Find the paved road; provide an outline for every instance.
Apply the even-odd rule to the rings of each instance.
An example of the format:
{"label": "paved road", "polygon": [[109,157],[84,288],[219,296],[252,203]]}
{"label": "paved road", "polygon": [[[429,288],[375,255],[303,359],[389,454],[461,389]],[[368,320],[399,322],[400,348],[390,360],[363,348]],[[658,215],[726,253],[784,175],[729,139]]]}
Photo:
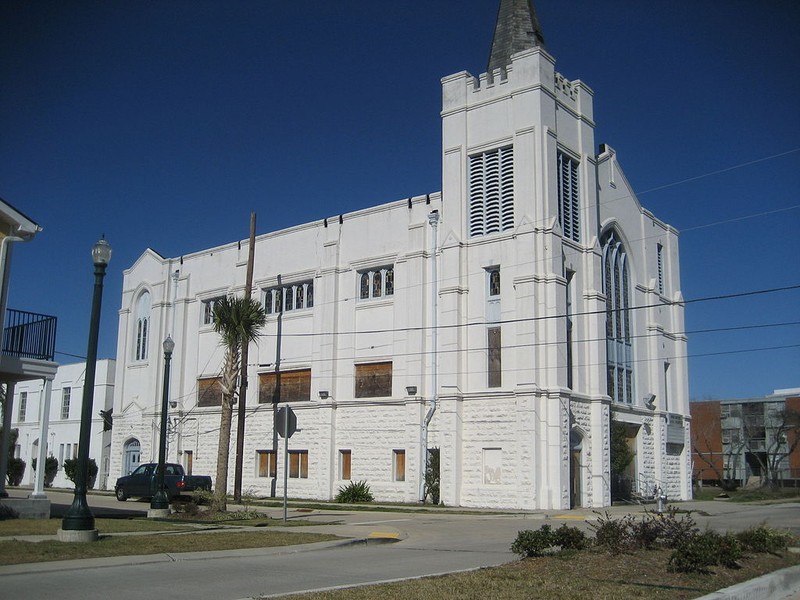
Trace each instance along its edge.
{"label": "paved road", "polygon": [[[534,529],[546,522],[556,526],[563,522],[588,528],[587,520],[597,517],[590,509],[569,512],[503,513],[484,511],[467,515],[446,511],[433,513],[413,511],[406,512],[316,511],[311,513],[290,511],[291,519],[302,518],[320,524],[309,528],[363,540],[374,533],[399,537],[398,543],[342,546],[328,543],[290,548],[188,554],[131,559],[121,558],[43,565],[0,567],[4,596],[26,598],[57,597],[64,600],[106,600],[109,596],[134,600],[168,599],[228,600],[414,577],[501,564],[516,559],[508,547],[520,529]],[[800,533],[800,503],[761,506],[710,502],[684,503],[683,507],[697,511],[694,516],[700,527],[738,530],[764,522]],[[89,496],[89,503],[97,516],[146,513],[149,503],[137,502],[118,503],[111,497]],[[48,492],[54,504],[54,515],[70,503],[71,495]],[[632,509],[614,507],[608,511],[619,516]],[[274,517],[282,517],[281,509],[265,509]]]}

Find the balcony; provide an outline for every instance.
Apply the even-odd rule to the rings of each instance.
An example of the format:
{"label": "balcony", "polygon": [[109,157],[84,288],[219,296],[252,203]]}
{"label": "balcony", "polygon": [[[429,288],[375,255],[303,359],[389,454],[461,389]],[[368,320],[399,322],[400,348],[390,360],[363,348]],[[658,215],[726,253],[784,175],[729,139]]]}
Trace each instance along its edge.
{"label": "balcony", "polygon": [[53,361],[55,349],[57,318],[53,316],[44,315],[10,309],[8,309],[6,315],[6,323],[3,333],[2,355],[22,359],[28,359],[48,361]]}

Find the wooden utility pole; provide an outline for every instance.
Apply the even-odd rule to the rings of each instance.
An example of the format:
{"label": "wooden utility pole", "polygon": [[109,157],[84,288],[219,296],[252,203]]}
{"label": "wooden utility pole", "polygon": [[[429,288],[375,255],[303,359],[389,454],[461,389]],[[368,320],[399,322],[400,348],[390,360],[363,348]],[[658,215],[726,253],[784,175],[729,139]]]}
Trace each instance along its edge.
{"label": "wooden utility pole", "polygon": [[[248,377],[249,344],[243,343],[241,354],[241,369],[239,393],[235,468],[234,487],[233,498],[235,503],[241,503],[242,480],[246,407],[246,397]],[[249,300],[252,295],[253,274],[255,247],[256,213],[252,212],[250,216],[250,230],[245,290],[245,299]]]}

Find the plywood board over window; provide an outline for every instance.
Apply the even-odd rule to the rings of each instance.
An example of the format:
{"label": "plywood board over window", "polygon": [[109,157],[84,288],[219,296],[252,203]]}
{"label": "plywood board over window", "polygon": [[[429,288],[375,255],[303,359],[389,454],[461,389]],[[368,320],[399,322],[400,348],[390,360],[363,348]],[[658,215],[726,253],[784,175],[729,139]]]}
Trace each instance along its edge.
{"label": "plywood board over window", "polygon": [[382,362],[378,363],[360,364],[355,366],[355,398],[382,397],[390,397],[392,394],[392,362]]}
{"label": "plywood board over window", "polygon": [[487,330],[488,344],[487,360],[488,376],[488,387],[493,388],[502,386],[501,340],[501,331],[500,327],[492,327]]}
{"label": "plywood board over window", "polygon": [[217,406],[221,406],[223,394],[220,377],[212,377],[198,379],[197,386],[198,394],[197,405],[200,407]]}
{"label": "plywood board over window", "polygon": [[263,373],[259,375],[259,403],[295,402],[300,401],[309,401],[311,397],[311,369],[304,369],[292,371]]}

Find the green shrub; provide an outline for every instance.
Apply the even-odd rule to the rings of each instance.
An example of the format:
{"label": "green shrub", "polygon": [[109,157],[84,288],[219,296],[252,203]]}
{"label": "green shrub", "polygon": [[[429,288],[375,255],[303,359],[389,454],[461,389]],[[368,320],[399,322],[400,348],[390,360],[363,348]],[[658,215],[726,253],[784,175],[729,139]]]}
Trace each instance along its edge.
{"label": "green shrub", "polygon": [[25,472],[26,464],[24,460],[14,457],[8,458],[7,471],[7,484],[11,486],[19,486],[21,483]]}
{"label": "green shrub", "polygon": [[639,521],[632,521],[629,523],[631,540],[632,545],[641,549],[652,549],[658,545],[663,531],[662,523],[658,516],[654,516],[646,513]]}
{"label": "green shrub", "polygon": [[214,499],[214,494],[212,491],[204,489],[197,489],[192,492],[191,497],[192,501],[198,506],[203,504],[207,505],[211,505]]}
{"label": "green shrub", "polygon": [[786,532],[773,529],[765,525],[762,525],[737,533],[736,537],[742,546],[743,551],[758,553],[770,553],[775,554],[784,551],[788,546],[792,536]]}
{"label": "green shrub", "polygon": [[366,481],[359,481],[357,482],[350,482],[348,485],[340,487],[336,496],[335,501],[339,503],[355,503],[372,502],[374,498]]}
{"label": "green shrub", "polygon": [[[63,463],[65,474],[68,479],[74,483],[77,473],[78,459],[66,459]],[[87,487],[91,490],[94,486],[98,472],[98,467],[94,459],[90,458],[87,463],[88,471],[88,476]]]}
{"label": "green shrub", "polygon": [[554,534],[549,525],[543,525],[539,530],[523,530],[519,531],[517,537],[511,546],[511,551],[524,557],[530,557],[543,556],[548,550],[554,546]]}
{"label": "green shrub", "polygon": [[595,544],[613,553],[628,552],[635,548],[636,545],[633,540],[632,533],[632,526],[633,518],[629,515],[615,520],[607,511],[604,516],[596,512],[598,519],[596,523],[591,523],[590,526],[593,530],[595,535]]}
{"label": "green shrub", "polygon": [[730,568],[737,568],[742,555],[741,545],[733,534],[722,535],[711,530],[707,530],[692,537],[676,548],[670,556],[668,567],[670,571],[708,573],[711,566],[720,565]]}
{"label": "green shrub", "polygon": [[[8,485],[16,486],[20,484],[23,477],[26,464],[24,461],[14,456],[16,443],[19,435],[19,430],[15,428],[9,430],[9,440],[7,460],[7,467],[6,480]],[[0,425],[0,438],[4,429]]]}
{"label": "green shrub", "polygon": [[560,527],[553,532],[553,544],[560,547],[563,550],[580,550],[585,548],[589,545],[589,541],[583,531],[575,527],[570,527],[563,523]]}
{"label": "green shrub", "polygon": [[696,523],[688,512],[678,518],[678,509],[674,507],[668,507],[666,512],[656,516],[660,529],[659,540],[660,544],[668,548],[674,549],[695,536],[699,533]]}
{"label": "green shrub", "polygon": [[[59,468],[58,460],[53,456],[48,456],[45,463],[44,482],[44,487],[51,487]],[[35,472],[37,468],[37,458],[32,458],[32,467]]]}

